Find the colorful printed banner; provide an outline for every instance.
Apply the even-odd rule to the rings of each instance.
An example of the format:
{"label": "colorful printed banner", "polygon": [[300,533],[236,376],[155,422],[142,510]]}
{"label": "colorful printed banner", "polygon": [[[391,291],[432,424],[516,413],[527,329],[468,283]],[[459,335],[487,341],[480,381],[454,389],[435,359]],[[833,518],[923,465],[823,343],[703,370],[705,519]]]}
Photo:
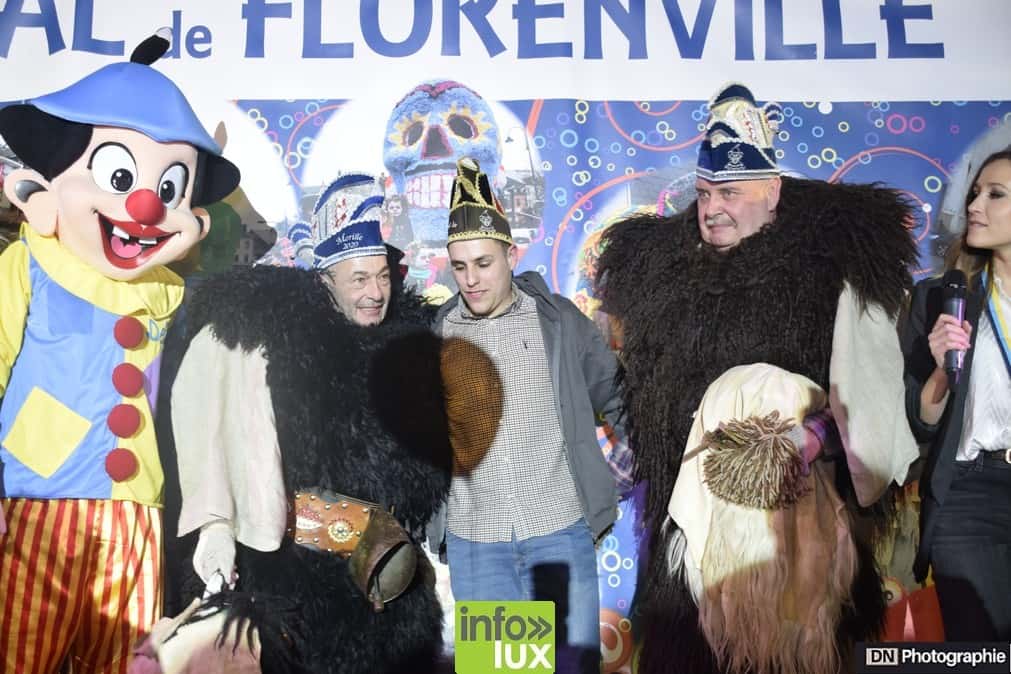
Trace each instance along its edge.
{"label": "colorful printed banner", "polygon": [[21,98],[61,87],[101,64],[128,55],[135,44],[161,26],[173,27],[177,40],[169,72],[197,94],[229,99],[360,98],[372,92],[379,80],[399,89],[426,77],[450,77],[467,82],[492,99],[572,98],[603,99],[706,99],[725,79],[744,79],[767,97],[786,100],[982,100],[1011,97],[1011,79],[1005,76],[1011,53],[1005,30],[1011,23],[1011,4],[1001,0],[454,0],[180,0],[127,3],[117,0],[7,0],[0,12],[0,66],[7,98]]}
{"label": "colorful printed banner", "polygon": [[[899,188],[916,208],[910,228],[922,251],[916,277],[936,271],[945,245],[958,230],[974,157],[1011,144],[1010,5],[1006,0],[925,1],[921,0],[585,0],[578,2],[467,0],[340,0],[125,3],[108,0],[8,0],[0,12],[0,67],[7,99],[27,98],[61,87],[103,64],[126,57],[134,45],[160,25],[174,26],[180,38],[169,60],[156,65],[181,84],[204,122],[225,143],[225,154],[243,170],[242,191],[211,207],[212,225],[198,264],[204,273],[263,259],[274,264],[298,264],[287,233],[305,221],[320,190],[342,170],[367,170],[385,176],[384,234],[405,251],[409,284],[437,295],[454,289],[444,244],[454,162],[465,154],[476,158],[493,180],[522,254],[518,270],[537,269],[553,288],[594,316],[591,282],[600,231],[611,222],[639,208],[669,214],[692,205],[694,166],[709,95],[730,78],[748,83],[761,103],[776,98],[785,108],[776,143],[779,164],[789,173],[833,181],[882,182]],[[629,615],[637,569],[636,500],[623,501],[619,523],[599,548],[603,651],[608,672],[629,671],[632,641]],[[887,583],[900,608],[918,605],[910,569],[898,562]],[[913,638],[916,616],[895,617]]]}

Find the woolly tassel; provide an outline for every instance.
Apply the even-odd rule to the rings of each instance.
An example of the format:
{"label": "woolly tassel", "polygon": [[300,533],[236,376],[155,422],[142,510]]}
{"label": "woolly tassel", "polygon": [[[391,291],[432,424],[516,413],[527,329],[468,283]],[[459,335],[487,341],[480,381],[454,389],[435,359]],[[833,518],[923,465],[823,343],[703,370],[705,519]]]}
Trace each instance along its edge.
{"label": "woolly tassel", "polygon": [[701,449],[708,449],[709,453],[704,460],[704,473],[705,481],[714,495],[729,502],[748,507],[769,510],[785,508],[793,504],[805,493],[804,474],[804,461],[795,445],[786,435],[794,426],[792,419],[781,421],[778,412],[774,411],[764,417],[750,417],[744,420],[721,423],[716,431],[706,433],[701,444]]}

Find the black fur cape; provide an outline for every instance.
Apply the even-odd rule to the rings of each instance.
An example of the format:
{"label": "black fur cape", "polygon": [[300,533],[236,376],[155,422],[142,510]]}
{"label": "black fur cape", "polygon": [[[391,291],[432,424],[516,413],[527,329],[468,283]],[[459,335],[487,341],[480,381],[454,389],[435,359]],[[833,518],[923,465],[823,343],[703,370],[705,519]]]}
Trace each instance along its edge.
{"label": "black fur cape", "polygon": [[[835,313],[844,282],[850,283],[863,303],[876,303],[896,317],[912,282],[908,269],[917,256],[908,228],[910,207],[896,191],[872,185],[833,185],[824,182],[784,178],[776,219],[729,251],[719,252],[701,241],[695,205],[675,217],[636,216],[613,225],[604,235],[596,280],[604,311],[620,320],[624,341],[620,372],[636,480],[648,482],[645,520],[649,561],[644,565],[637,593],[644,641],[641,672],[689,671],[698,673],[719,671],[698,627],[697,610],[685,586],[668,575],[664,554],[670,529],[660,532],[697,406],[709,384],[731,367],[763,361],[806,376],[827,390]],[[862,569],[853,589],[854,606],[848,607],[839,630],[843,641],[873,636],[885,608],[870,546],[857,540]],[[849,481],[843,464],[839,482]],[[844,500],[848,485],[839,484]]]}
{"label": "black fur cape", "polygon": [[707,386],[726,370],[737,365],[766,362],[810,378],[827,390],[832,336],[837,302],[845,281],[849,281],[863,302],[877,303],[895,317],[912,282],[907,267],[915,261],[917,251],[906,227],[910,209],[897,192],[875,186],[829,184],[824,182],[784,178],[776,220],[723,254],[701,241],[695,206],[671,218],[642,215],[614,224],[604,235],[597,273],[597,290],[605,312],[620,320],[624,341],[621,373],[636,479],[648,481],[648,514],[659,524],[663,519],[695,411]]}
{"label": "black fur cape", "polygon": [[[177,359],[185,344],[206,324],[225,346],[247,350],[264,347],[287,491],[314,485],[390,507],[409,532],[420,532],[449,491],[451,458],[439,370],[439,340],[428,330],[434,309],[423,304],[418,296],[395,287],[386,319],[380,326],[359,327],[336,312],[331,296],[317,273],[295,269],[256,266],[212,278],[201,285],[187,305],[184,325],[175,327],[177,342],[171,351]],[[309,672],[429,672],[441,653],[442,612],[434,590],[434,573],[420,547],[417,574],[411,587],[377,614],[351,580],[344,559],[298,546],[286,537],[278,551],[265,553],[237,545],[238,595],[231,607],[260,605],[253,615],[262,636],[285,634],[285,639],[264,641],[264,672],[282,670],[286,656],[297,655]],[[166,500],[166,562],[171,610],[177,611],[203,590],[190,565],[195,535],[175,541],[179,486],[168,476]],[[174,454],[166,408],[158,414],[163,455]]]}

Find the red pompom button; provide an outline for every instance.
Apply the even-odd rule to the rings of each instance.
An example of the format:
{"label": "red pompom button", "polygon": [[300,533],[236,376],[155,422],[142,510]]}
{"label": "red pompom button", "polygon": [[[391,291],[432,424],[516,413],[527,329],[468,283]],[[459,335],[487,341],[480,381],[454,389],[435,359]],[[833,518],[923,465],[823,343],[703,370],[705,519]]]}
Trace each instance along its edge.
{"label": "red pompom button", "polygon": [[110,412],[107,419],[107,423],[110,430],[117,436],[122,438],[129,437],[135,434],[140,425],[141,417],[137,408],[129,404],[118,404]]}
{"label": "red pompom button", "polygon": [[140,393],[143,388],[144,380],[144,376],[140,369],[130,363],[122,363],[113,370],[112,377],[113,384],[117,392],[126,397],[131,397]]}
{"label": "red pompom button", "polygon": [[139,463],[135,455],[131,450],[123,448],[115,448],[106,455],[105,468],[107,473],[114,482],[123,482],[133,477],[137,474],[139,467]]}
{"label": "red pompom button", "polygon": [[118,344],[124,348],[131,349],[138,347],[144,341],[145,333],[144,327],[137,318],[130,316],[121,317],[115,324],[114,329],[114,335]]}

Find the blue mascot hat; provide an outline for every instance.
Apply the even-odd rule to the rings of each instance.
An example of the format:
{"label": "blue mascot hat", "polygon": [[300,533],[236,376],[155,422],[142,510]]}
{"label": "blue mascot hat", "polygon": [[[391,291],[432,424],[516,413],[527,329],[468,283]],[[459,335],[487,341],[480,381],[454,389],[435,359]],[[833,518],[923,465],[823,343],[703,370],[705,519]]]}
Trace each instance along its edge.
{"label": "blue mascot hat", "polygon": [[758,106],[750,90],[741,83],[729,83],[723,87],[709,103],[710,117],[706,125],[705,136],[700,147],[696,175],[711,182],[730,181],[772,178],[780,174],[773,144],[776,128],[782,120],[782,108],[776,103],[768,103],[762,107]]}
{"label": "blue mascot hat", "polygon": [[334,180],[321,194],[314,208],[312,228],[316,244],[314,248],[314,267],[321,270],[348,259],[367,256],[387,255],[387,249],[382,239],[379,216],[383,198],[375,177],[369,174],[356,172],[343,175]]}
{"label": "blue mascot hat", "polygon": [[127,129],[144,134],[158,142],[180,142],[190,144],[199,151],[194,192],[191,199],[192,206],[202,206],[221,200],[239,186],[239,169],[221,155],[221,149],[203,127],[183,94],[171,80],[150,66],[168,50],[170,43],[165,33],[160,32],[142,42],[134,51],[129,62],[107,65],[61,90],[32,99],[28,103],[9,105],[0,110],[0,134],[22,162],[51,181],[81,156],[90,141],[93,126],[107,126]]}
{"label": "blue mascot hat", "polygon": [[144,134],[159,142],[184,142],[215,155],[221,155],[221,149],[204,128],[181,91],[170,79],[150,66],[131,62],[109,64],[61,90],[30,100],[30,104],[54,116],[73,122],[130,129]]}

